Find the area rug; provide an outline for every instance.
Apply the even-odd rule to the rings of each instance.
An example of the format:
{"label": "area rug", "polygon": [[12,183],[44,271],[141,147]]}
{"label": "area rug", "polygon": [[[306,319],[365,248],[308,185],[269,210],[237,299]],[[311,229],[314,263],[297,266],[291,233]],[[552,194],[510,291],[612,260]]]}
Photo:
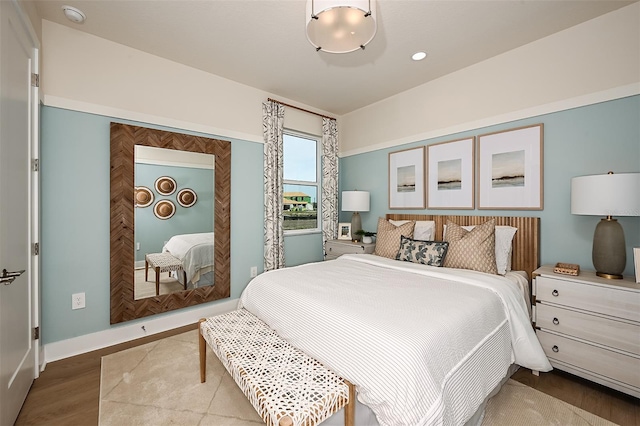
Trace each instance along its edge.
{"label": "area rug", "polygon": [[[200,384],[197,330],[185,333],[160,340],[103,357],[101,371],[99,426],[144,425],[254,426],[264,424],[215,355],[209,351],[207,358],[207,382]],[[513,380],[509,379],[499,392],[488,403],[482,426],[542,425],[611,426],[615,424]]]}

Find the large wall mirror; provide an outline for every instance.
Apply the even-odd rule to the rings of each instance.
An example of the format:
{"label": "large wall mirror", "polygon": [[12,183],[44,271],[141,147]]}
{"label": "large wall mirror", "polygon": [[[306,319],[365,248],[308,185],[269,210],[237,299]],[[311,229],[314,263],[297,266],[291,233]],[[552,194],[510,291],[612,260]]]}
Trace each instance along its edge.
{"label": "large wall mirror", "polygon": [[[111,324],[117,323],[215,300],[230,297],[230,188],[231,144],[227,141],[151,129],[118,123],[111,124]],[[156,266],[163,269],[156,282]]]}

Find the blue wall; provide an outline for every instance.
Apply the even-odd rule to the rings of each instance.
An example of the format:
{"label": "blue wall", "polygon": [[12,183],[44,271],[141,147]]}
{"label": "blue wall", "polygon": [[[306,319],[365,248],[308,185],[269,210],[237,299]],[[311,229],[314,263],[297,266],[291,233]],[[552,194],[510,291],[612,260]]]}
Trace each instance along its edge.
{"label": "blue wall", "polygon": [[[600,217],[570,215],[570,178],[577,176],[615,172],[640,172],[640,95],[621,99],[473,130],[396,147],[342,158],[340,162],[340,190],[358,189],[371,191],[371,210],[367,213],[361,213],[363,228],[369,231],[376,231],[378,217],[383,217],[387,212],[521,216],[541,217],[541,261],[544,265],[559,262],[579,263],[582,269],[593,269],[591,254],[593,233]],[[402,149],[448,141],[538,123],[544,123],[544,211],[474,210],[388,210],[388,153]],[[627,261],[625,274],[634,275],[632,247],[640,247],[640,217],[617,217],[625,232],[627,248]],[[340,213],[340,222],[350,222],[350,213]]]}
{"label": "blue wall", "polygon": [[[147,208],[135,208],[135,241],[141,246],[136,252],[136,261],[143,261],[146,253],[157,253],[161,252],[165,242],[175,235],[208,232],[213,232],[214,204],[213,192],[214,178],[214,170],[163,165],[143,164],[135,164],[135,185],[148,187],[154,195],[154,202]],[[173,202],[176,208],[175,214],[170,219],[160,219],[154,215],[153,207],[156,202],[167,199]],[[170,176],[176,181],[177,187],[175,192],[168,196],[161,195],[155,190],[154,183],[161,176]],[[180,189],[190,188],[197,194],[197,202],[189,208],[182,207],[177,201],[177,195]]]}
{"label": "blue wall", "polygon": [[[196,133],[61,109],[43,106],[41,114],[41,234],[42,340],[45,344],[113,328],[109,323],[110,223],[110,122],[115,121],[153,128],[192,134]],[[263,271],[263,144],[218,137],[232,142],[231,251],[231,298],[237,298],[250,280],[250,267],[257,266],[259,271]],[[71,310],[71,293],[86,292],[86,309]]]}

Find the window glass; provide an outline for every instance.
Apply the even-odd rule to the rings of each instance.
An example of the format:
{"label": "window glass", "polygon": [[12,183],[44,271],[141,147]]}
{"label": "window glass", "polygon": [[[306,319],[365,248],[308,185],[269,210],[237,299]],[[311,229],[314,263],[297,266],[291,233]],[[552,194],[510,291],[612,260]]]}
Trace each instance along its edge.
{"label": "window glass", "polygon": [[284,161],[283,180],[283,208],[284,222],[283,226],[285,231],[296,231],[315,230],[319,229],[318,216],[318,196],[319,192],[318,161],[318,153],[319,141],[311,137],[288,133],[284,133],[283,137],[284,147],[283,157]]}
{"label": "window glass", "polygon": [[317,140],[310,139],[288,134],[284,134],[283,138],[284,146],[284,172],[283,179],[288,180],[312,182],[317,182]]}

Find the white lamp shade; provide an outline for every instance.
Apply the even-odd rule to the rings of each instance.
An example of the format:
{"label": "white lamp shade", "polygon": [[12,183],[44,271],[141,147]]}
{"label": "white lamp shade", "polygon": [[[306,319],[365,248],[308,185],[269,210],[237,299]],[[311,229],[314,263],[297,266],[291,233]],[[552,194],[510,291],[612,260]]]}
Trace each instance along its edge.
{"label": "white lamp shade", "polygon": [[342,211],[363,212],[368,212],[370,209],[370,195],[368,191],[342,191]]}
{"label": "white lamp shade", "polygon": [[346,53],[355,51],[367,45],[374,37],[377,30],[375,0],[308,0],[306,7],[306,29],[307,37],[311,44],[319,50],[330,53]]}
{"label": "white lamp shade", "polygon": [[579,215],[610,216],[640,216],[640,173],[621,173],[617,174],[611,174],[584,176],[572,178],[571,183],[571,213]]}

